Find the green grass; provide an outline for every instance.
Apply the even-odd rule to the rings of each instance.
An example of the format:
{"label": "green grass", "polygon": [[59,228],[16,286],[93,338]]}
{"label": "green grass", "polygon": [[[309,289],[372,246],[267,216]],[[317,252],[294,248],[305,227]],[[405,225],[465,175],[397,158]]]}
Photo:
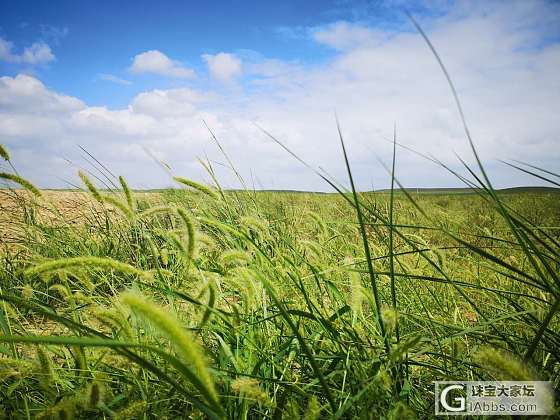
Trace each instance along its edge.
{"label": "green grass", "polygon": [[546,378],[558,388],[560,343],[558,312],[559,282],[560,202],[557,192],[445,194],[369,193],[345,195],[236,191],[209,194],[199,191],[165,190],[149,201],[133,192],[110,191],[80,207],[78,223],[45,217],[57,209],[48,199],[13,190],[25,210],[4,222],[15,234],[2,250],[0,335],[0,406],[6,417],[147,418],[370,418],[374,412],[381,418],[432,417],[434,380]]}

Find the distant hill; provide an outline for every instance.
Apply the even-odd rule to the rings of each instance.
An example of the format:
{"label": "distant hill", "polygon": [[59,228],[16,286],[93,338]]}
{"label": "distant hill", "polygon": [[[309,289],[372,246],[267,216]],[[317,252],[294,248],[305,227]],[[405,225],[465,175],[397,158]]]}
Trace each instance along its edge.
{"label": "distant hill", "polygon": [[[405,188],[405,190],[410,193],[431,194],[472,194],[478,191],[482,191],[481,189],[461,188]],[[560,193],[560,188],[537,186],[523,186],[519,187],[513,187],[501,189],[495,190],[502,193],[518,193],[531,192],[554,193]],[[257,190],[257,192],[285,193],[310,194],[336,194],[336,192],[321,192],[313,191],[291,190],[268,190]],[[362,191],[368,193],[386,193],[390,192],[390,189],[379,189],[381,190],[367,191]],[[226,191],[237,191],[239,192],[244,190],[238,190],[232,189]],[[403,190],[396,188],[394,192],[399,192]]]}
{"label": "distant hill", "polygon": [[[451,194],[471,194],[477,191],[482,191],[481,189],[459,188],[405,188],[406,191],[412,193],[428,193],[436,194],[440,193]],[[531,192],[560,193],[560,188],[537,186],[523,186],[519,187],[514,187],[499,189],[495,190],[502,193],[516,193]],[[384,192],[390,192],[390,189],[382,189],[374,191],[379,193]],[[395,189],[395,191],[400,191],[400,189]]]}

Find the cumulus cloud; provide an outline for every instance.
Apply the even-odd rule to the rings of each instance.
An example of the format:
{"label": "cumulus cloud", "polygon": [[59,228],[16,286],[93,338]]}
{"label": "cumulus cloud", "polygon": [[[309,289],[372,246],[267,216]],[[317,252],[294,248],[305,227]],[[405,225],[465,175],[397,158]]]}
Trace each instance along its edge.
{"label": "cumulus cloud", "polygon": [[242,73],[242,63],[239,58],[232,54],[221,52],[215,55],[205,54],[202,57],[207,63],[209,71],[213,77],[223,82],[229,82]]}
{"label": "cumulus cloud", "polygon": [[157,50],[150,50],[137,55],[133,58],[133,62],[129,70],[134,73],[148,73],[177,78],[191,78],[195,76],[194,70],[186,67],[179,62],[171,59],[163,53]]}
{"label": "cumulus cloud", "polygon": [[2,38],[0,38],[0,60],[14,63],[34,65],[45,64],[55,60],[55,57],[50,48],[45,42],[36,42],[29,46],[24,48],[23,52],[19,54],[13,52],[14,47],[12,42]]}
{"label": "cumulus cloud", "polygon": [[[399,141],[421,152],[432,155],[459,169],[454,153],[472,161],[452,97],[434,58],[416,33],[389,31],[378,37],[373,29],[362,37],[364,25],[338,22],[322,27],[319,42],[336,48],[330,61],[311,65],[290,63],[272,59],[260,59],[261,67],[252,68],[244,61],[240,81],[248,73],[259,82],[257,86],[240,84],[240,90],[216,93],[188,88],[157,89],[139,93],[122,109],[89,106],[78,99],[59,94],[31,76],[0,77],[0,131],[23,174],[42,185],[60,185],[58,178],[75,179],[75,168],[67,168],[60,157],[67,157],[74,162],[81,160],[75,143],[83,145],[114,171],[127,176],[136,188],[172,185],[169,178],[144,151],[145,147],[171,166],[175,173],[196,179],[204,178],[195,158],[209,156],[225,187],[239,187],[201,121],[206,121],[247,180],[255,179],[255,187],[325,190],[329,188],[266,137],[253,122],[265,128],[309,163],[324,167],[342,182],[346,179],[334,119],[334,109],[338,113],[359,188],[385,187],[391,181],[376,159],[389,160],[391,156],[390,138],[395,120]],[[440,53],[457,85],[477,148],[497,186],[532,184],[536,181],[495,163],[497,159],[519,159],[554,170],[560,160],[558,109],[560,105],[560,81],[556,74],[560,64],[560,44],[554,34],[553,16],[558,16],[554,4],[521,2],[481,3],[429,21],[429,36]],[[397,176],[407,186],[458,186],[457,180],[418,156],[401,149],[397,157]]]}

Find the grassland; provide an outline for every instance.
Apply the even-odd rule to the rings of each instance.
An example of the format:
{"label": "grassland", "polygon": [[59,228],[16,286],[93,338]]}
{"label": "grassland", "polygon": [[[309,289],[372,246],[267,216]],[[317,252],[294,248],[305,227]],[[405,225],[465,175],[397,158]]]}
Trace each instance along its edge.
{"label": "grassland", "polygon": [[0,408],[5,418],[251,418],[381,418],[392,419],[433,417],[433,380],[549,379],[558,390],[560,369],[559,297],[560,194],[552,190],[499,193],[490,189],[472,190],[470,194],[396,192],[323,194],[279,192],[225,191],[176,178],[186,188],[148,193],[130,192],[124,180],[112,180],[117,187],[100,191],[83,175],[84,192],[42,192],[34,190],[0,190],[1,259],[0,272]]}

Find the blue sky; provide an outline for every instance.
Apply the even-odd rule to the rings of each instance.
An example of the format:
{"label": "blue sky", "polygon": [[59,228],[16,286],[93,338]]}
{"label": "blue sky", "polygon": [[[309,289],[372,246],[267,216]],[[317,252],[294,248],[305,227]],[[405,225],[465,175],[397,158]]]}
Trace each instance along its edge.
{"label": "blue sky", "polygon": [[[358,13],[359,5],[335,1],[274,1],[252,2],[202,1],[174,1],[162,2],[146,1],[58,1],[53,2],[37,1],[2,2],[0,18],[0,35],[14,43],[15,50],[20,50],[38,40],[47,42],[56,56],[56,62],[44,68],[33,69],[47,85],[58,91],[70,94],[78,94],[90,105],[125,106],[134,95],[149,87],[169,88],[185,84],[163,77],[133,76],[127,71],[135,54],[151,50],[161,51],[204,76],[205,64],[200,55],[227,51],[242,52],[246,50],[267,54],[277,59],[314,62],[326,59],[334,53],[327,48],[319,48],[299,33],[302,29],[341,19],[354,18]],[[109,89],[98,82],[100,74],[110,74],[135,83]],[[1,74],[16,75],[22,66],[2,62],[0,66]],[[379,5],[375,11],[386,16],[383,22],[391,22],[390,16],[397,11]],[[202,83],[200,79],[190,85]]]}
{"label": "blue sky", "polygon": [[[458,168],[455,152],[472,161],[449,90],[432,56],[402,12],[409,9],[425,28],[446,63],[456,83],[480,151],[500,187],[535,183],[498,163],[498,159],[522,159],[555,171],[559,165],[557,109],[560,105],[560,88],[556,73],[560,63],[560,4],[547,1],[360,1],[251,2],[55,1],[0,1],[0,141],[7,144],[23,173],[42,186],[61,186],[76,179],[76,169],[87,164],[77,145],[82,145],[139,188],[170,185],[169,177],[152,161],[151,154],[168,163],[176,174],[206,180],[196,158],[207,156],[221,168],[223,160],[202,123],[204,119],[217,134],[242,173],[264,188],[325,189],[324,185],[285,154],[255,127],[256,123],[276,135],[314,166],[322,166],[344,180],[333,114],[337,110],[349,144],[359,184],[364,188],[386,186],[389,180],[379,162],[390,158],[390,145],[386,142],[396,121],[401,142]],[[412,186],[455,186],[458,182],[433,165],[403,149],[399,156],[402,182]],[[238,186],[227,169],[218,169],[226,186]]]}

